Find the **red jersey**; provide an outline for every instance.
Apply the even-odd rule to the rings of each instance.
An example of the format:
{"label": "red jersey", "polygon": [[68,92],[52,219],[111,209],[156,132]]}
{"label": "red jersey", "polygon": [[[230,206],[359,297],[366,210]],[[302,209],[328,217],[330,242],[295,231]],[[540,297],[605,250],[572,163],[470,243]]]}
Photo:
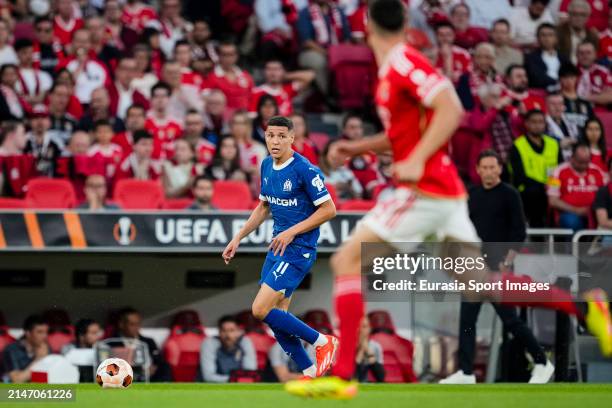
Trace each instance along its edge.
{"label": "red jersey", "polygon": [[212,162],[216,149],[216,145],[207,140],[203,139],[198,142],[198,144],[196,147],[196,159],[198,163],[202,163],[206,166]]}
{"label": "red jersey", "polygon": [[79,29],[84,27],[84,23],[82,19],[73,18],[66,24],[58,15],[54,19],[54,26],[53,30],[54,38],[60,45],[65,46],[72,42],[72,37],[75,31]]}
{"label": "red jersey", "polygon": [[[589,3],[591,10],[590,18],[587,22],[587,28],[595,28],[599,31],[605,30],[608,26],[608,21],[610,10],[608,0],[585,0]],[[559,9],[560,13],[567,15],[569,6],[572,0],[562,0]]]}
{"label": "red jersey", "polygon": [[182,68],[181,73],[181,85],[190,85],[196,87],[199,91],[204,85],[204,81],[203,77],[199,74],[188,68]]}
{"label": "red jersey", "polygon": [[164,121],[158,120],[151,115],[149,115],[145,123],[145,129],[154,137],[154,146],[153,157],[157,159],[168,159],[174,157],[174,141],[181,136],[183,130],[181,125],[172,119],[168,118]]}
{"label": "red jersey", "polygon": [[[465,73],[470,71],[472,66],[472,61],[469,52],[462,48],[457,46],[452,46],[452,71],[451,78],[453,82],[457,82],[460,76]],[[436,64],[436,68],[444,69],[444,61],[441,55],[439,55]]]}
{"label": "red jersey", "polygon": [[579,67],[580,73],[577,89],[578,96],[585,98],[592,94],[600,94],[608,87],[612,86],[612,78],[607,68],[597,64],[595,64],[588,69]]}
{"label": "red jersey", "polygon": [[[405,44],[399,44],[391,50],[379,70],[379,82],[376,94],[377,109],[391,144],[394,163],[406,160],[420,140],[433,114],[430,104],[439,92],[446,89],[453,89],[451,82],[438,72],[425,57],[413,48]],[[446,198],[454,198],[465,197],[466,191],[458,173],[447,152],[448,146],[444,145],[427,160],[422,178],[416,184],[417,189],[427,195]]]}
{"label": "red jersey", "polygon": [[608,177],[600,168],[591,163],[586,171],[581,174],[576,172],[569,163],[566,162],[557,167],[548,182],[548,195],[559,198],[566,203],[576,207],[590,207],[594,201],[597,190],[608,182]]}
{"label": "red jersey", "polygon": [[121,22],[128,27],[137,32],[141,32],[146,25],[150,20],[155,20],[158,18],[156,12],[152,7],[146,6],[142,4],[137,4],[135,7],[131,8],[127,5],[124,6],[121,18]]}
{"label": "red jersey", "polygon": [[251,103],[250,112],[257,112],[257,106],[261,97],[266,94],[274,97],[279,107],[279,114],[282,116],[290,116],[293,110],[292,100],[298,93],[298,87],[297,83],[287,83],[278,88],[274,88],[266,84],[253,88],[251,99]]}
{"label": "red jersey", "polygon": [[117,144],[112,143],[106,146],[102,146],[98,144],[93,145],[87,152],[88,157],[100,160],[104,163],[105,171],[105,176],[108,178],[112,178],[115,172],[116,168],[124,157],[123,149]]}
{"label": "red jersey", "polygon": [[315,146],[309,139],[305,139],[302,145],[302,149],[298,149],[295,144],[292,145],[292,149],[306,158],[313,164],[318,166],[318,154]]}
{"label": "red jersey", "polygon": [[10,196],[21,198],[25,196],[27,190],[26,186],[30,179],[38,176],[38,173],[36,169],[36,160],[33,155],[29,154],[22,155],[0,156],[0,174],[4,174],[4,181]]}
{"label": "red jersey", "polygon": [[248,72],[241,70],[237,67],[234,68],[235,81],[230,81],[223,70],[220,66],[216,66],[213,71],[209,75],[204,87],[208,89],[212,89],[216,88],[221,90],[225,95],[227,99],[227,108],[232,111],[243,109],[245,110],[249,109],[252,89],[254,84],[251,76]]}
{"label": "red jersey", "polygon": [[114,186],[118,180],[134,178],[144,180],[157,180],[160,178],[162,171],[162,165],[160,161],[156,160],[150,160],[146,169],[141,173],[135,154],[133,152],[123,160],[119,165],[115,173],[113,185]]}
{"label": "red jersey", "polygon": [[124,132],[118,133],[114,135],[111,142],[121,147],[124,158],[133,152],[133,140],[132,133],[128,131]]}
{"label": "red jersey", "polygon": [[605,58],[612,59],[612,30],[609,28],[604,31],[605,32],[600,33],[599,48],[599,58]]}

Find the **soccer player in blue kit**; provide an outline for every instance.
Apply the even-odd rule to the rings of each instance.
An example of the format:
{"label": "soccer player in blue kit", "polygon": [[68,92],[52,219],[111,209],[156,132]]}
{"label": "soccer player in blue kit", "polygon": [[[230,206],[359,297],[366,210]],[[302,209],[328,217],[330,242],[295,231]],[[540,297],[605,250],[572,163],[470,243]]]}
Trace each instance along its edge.
{"label": "soccer player in blue kit", "polygon": [[[263,160],[261,167],[261,190],[258,204],[243,227],[226,247],[222,255],[227,265],[234,256],[241,240],[261,225],[271,212],[274,223],[273,236],[261,273],[260,288],[252,305],[252,313],[258,319],[268,324],[281,347],[295,362],[306,378],[320,377],[330,368],[339,345],[337,337],[322,334],[311,328],[288,311],[292,295],[315,262],[317,243],[319,236],[319,226],[336,216],[336,208],[325,186],[322,172],[302,156],[292,150],[294,137],[292,121],[285,117],[275,117],[269,120],[265,135],[265,140],[270,155]],[[303,347],[301,340],[311,343],[316,349],[316,362],[312,362]]]}

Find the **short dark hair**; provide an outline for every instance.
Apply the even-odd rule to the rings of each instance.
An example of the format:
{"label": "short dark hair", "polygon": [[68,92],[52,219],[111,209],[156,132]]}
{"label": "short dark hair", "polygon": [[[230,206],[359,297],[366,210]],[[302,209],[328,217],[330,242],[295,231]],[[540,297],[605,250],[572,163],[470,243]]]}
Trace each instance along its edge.
{"label": "short dark hair", "polygon": [[86,335],[87,331],[92,324],[98,324],[96,321],[90,318],[85,318],[78,320],[75,325],[75,334],[77,338],[82,335]]}
{"label": "short dark hair", "polygon": [[542,110],[538,109],[531,109],[525,113],[524,118],[525,121],[529,120],[532,116],[539,115],[545,116],[544,112]]}
{"label": "short dark hair", "polygon": [[199,175],[195,177],[192,184],[192,188],[195,188],[200,181],[208,181],[212,183],[214,183],[214,180],[210,177],[206,175]]}
{"label": "short dark hair", "polygon": [[550,23],[549,23],[546,22],[541,24],[537,27],[536,36],[539,36],[542,30],[547,29],[553,30],[556,34],[556,26]]}
{"label": "short dark hair", "polygon": [[506,70],[505,75],[506,73],[506,77],[510,77],[512,73],[515,69],[521,69],[525,70],[525,66],[520,64],[511,64]]}
{"label": "short dark hair", "polygon": [[559,69],[558,74],[559,78],[574,77],[579,77],[580,73],[579,69],[573,64],[568,62],[561,65]]}
{"label": "short dark hair", "polygon": [[34,25],[35,27],[39,25],[41,23],[46,22],[52,24],[53,24],[53,21],[49,15],[43,15],[45,16],[40,16],[36,17],[34,21]]}
{"label": "short dark hair", "polygon": [[93,131],[95,131],[100,127],[110,127],[112,130],[112,126],[109,120],[105,119],[99,119],[101,120],[96,120],[93,125]]}
{"label": "short dark hair", "polygon": [[587,143],[583,141],[579,141],[573,145],[571,150],[572,152],[572,157],[576,154],[577,150],[581,148],[585,148],[590,151],[590,147]]}
{"label": "short dark hair", "polygon": [[286,127],[289,131],[293,130],[293,123],[289,118],[282,116],[273,116],[268,122],[268,126],[273,126]]}
{"label": "short dark hair", "polygon": [[128,115],[131,110],[138,109],[144,111],[142,112],[146,112],[146,111],[145,107],[141,104],[140,103],[136,103],[134,104],[133,104],[128,108],[126,112],[126,116]]}
{"label": "short dark hair", "polygon": [[477,164],[480,164],[481,160],[485,159],[486,158],[495,158],[500,166],[501,164],[502,166],[502,160],[500,155],[495,150],[491,149],[486,149],[482,151],[481,151],[477,159]]}
{"label": "short dark hair", "polygon": [[530,4],[539,3],[545,6],[549,6],[548,5],[550,1],[551,0],[531,0]]}
{"label": "short dark hair", "polygon": [[349,121],[350,120],[354,118],[358,118],[359,120],[363,121],[362,116],[354,112],[349,112],[349,113],[345,115],[342,121],[342,128],[346,127],[346,125]]}
{"label": "short dark hair", "polygon": [[267,64],[272,63],[276,63],[280,64],[283,68],[285,68],[285,64],[280,58],[276,57],[272,57],[268,59],[267,59],[264,64],[264,68]]}
{"label": "short dark hair", "polygon": [[159,81],[152,87],[151,92],[151,96],[153,96],[154,95],[156,90],[161,89],[166,90],[169,96],[172,94],[172,89],[169,84],[163,81]]}
{"label": "short dark hair", "polygon": [[454,26],[448,21],[441,21],[435,25],[434,31],[437,33],[441,28],[450,28],[454,33],[455,29]]}
{"label": "short dark hair", "polygon": [[401,0],[372,0],[369,5],[369,15],[376,26],[387,32],[396,33],[404,29],[406,22],[406,16],[405,7]]}
{"label": "short dark hair", "polygon": [[153,137],[147,130],[143,129],[138,129],[140,130],[136,130],[133,134],[133,140],[134,144],[137,144],[140,140],[149,139],[153,140]]}
{"label": "short dark hair", "polygon": [[510,28],[510,24],[509,20],[504,18],[501,18],[494,21],[491,27],[494,27],[495,25],[502,24],[506,25],[509,29]]}
{"label": "short dark hair", "polygon": [[33,41],[27,38],[21,38],[17,40],[16,40],[13,47],[16,52],[18,52],[24,48],[33,47]]}
{"label": "short dark hair", "polygon": [[226,323],[233,323],[237,325],[238,325],[238,322],[235,316],[229,315],[225,315],[218,319],[217,323],[217,327],[220,329]]}
{"label": "short dark hair", "polygon": [[119,311],[118,314],[118,320],[121,321],[125,320],[129,315],[134,314],[138,314],[140,317],[140,312],[134,308],[132,307],[125,307]]}
{"label": "short dark hair", "polygon": [[186,40],[180,40],[175,43],[173,51],[174,50],[175,52],[177,48],[181,46],[185,46],[190,47],[190,45],[188,41]]}
{"label": "short dark hair", "polygon": [[42,315],[36,314],[32,315],[29,315],[24,321],[23,326],[23,330],[27,332],[32,330],[37,326],[42,325],[46,325],[48,324]]}

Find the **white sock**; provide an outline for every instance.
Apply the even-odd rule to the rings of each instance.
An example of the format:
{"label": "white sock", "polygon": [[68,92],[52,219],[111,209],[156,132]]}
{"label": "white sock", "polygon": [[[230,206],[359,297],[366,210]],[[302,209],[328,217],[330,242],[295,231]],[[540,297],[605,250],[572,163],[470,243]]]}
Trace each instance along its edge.
{"label": "white sock", "polygon": [[303,371],[304,376],[310,377],[311,378],[315,378],[316,376],[316,367],[314,364],[304,370]]}
{"label": "white sock", "polygon": [[313,344],[314,347],[318,347],[323,346],[327,344],[328,340],[326,336],[320,333],[317,339]]}

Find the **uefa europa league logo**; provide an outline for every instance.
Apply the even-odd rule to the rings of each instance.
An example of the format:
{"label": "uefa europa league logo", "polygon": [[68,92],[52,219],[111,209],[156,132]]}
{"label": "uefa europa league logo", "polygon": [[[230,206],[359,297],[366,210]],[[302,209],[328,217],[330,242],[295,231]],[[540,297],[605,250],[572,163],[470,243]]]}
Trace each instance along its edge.
{"label": "uefa europa league logo", "polygon": [[135,240],[136,236],[136,228],[129,217],[121,217],[118,221],[114,226],[113,231],[113,235],[116,241],[121,245],[126,246],[131,244]]}

